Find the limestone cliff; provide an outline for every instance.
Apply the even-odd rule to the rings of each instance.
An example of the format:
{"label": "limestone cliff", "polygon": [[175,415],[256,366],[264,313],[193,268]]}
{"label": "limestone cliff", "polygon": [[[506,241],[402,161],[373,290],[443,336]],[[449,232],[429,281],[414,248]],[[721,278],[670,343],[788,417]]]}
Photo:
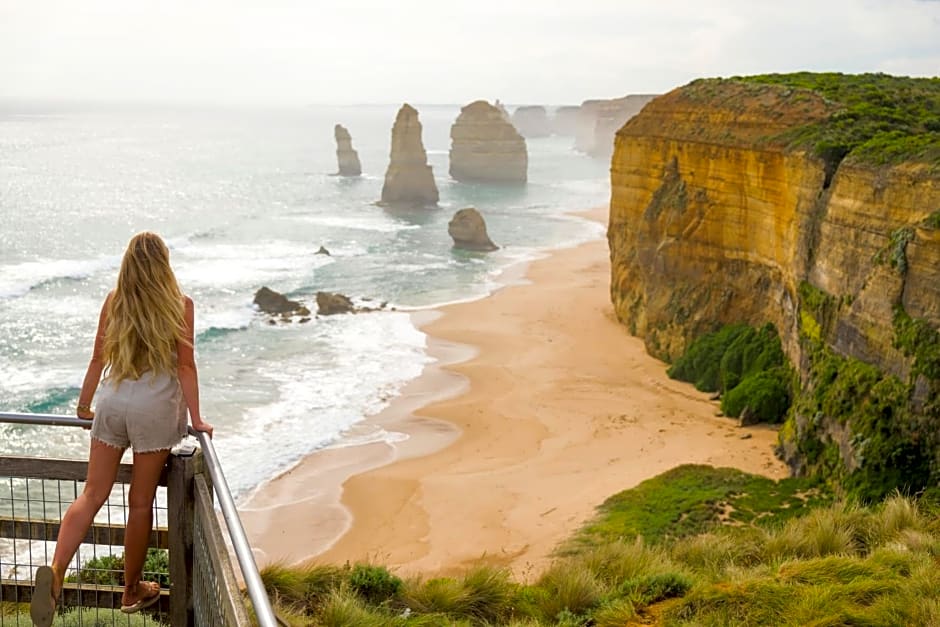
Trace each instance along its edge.
{"label": "limestone cliff", "polygon": [[576,136],[577,132],[581,108],[578,106],[560,106],[555,110],[551,119],[552,131],[554,134],[568,136]]}
{"label": "limestone cliff", "polygon": [[334,130],[334,135],[337,146],[338,174],[342,176],[357,176],[361,175],[361,164],[357,152],[352,148],[351,137],[347,129],[340,124],[336,124]]}
{"label": "limestone cliff", "polygon": [[[842,358],[868,364],[910,386],[907,401],[937,399],[940,382],[929,379],[913,350],[900,347],[899,311],[913,319],[927,338],[935,337],[940,323],[940,175],[935,165],[917,161],[878,166],[851,156],[840,162],[817,151],[795,147],[792,133],[811,124],[839,118],[842,106],[811,91],[780,86],[700,80],[653,100],[618,131],[611,166],[611,200],[608,236],[611,258],[611,297],[618,318],[644,340],[650,353],[667,360],[678,357],[690,340],[723,324],[772,322],[779,331],[784,350],[800,374],[804,392],[821,383],[814,367],[813,345]],[[862,465],[862,427],[815,406],[812,416],[795,414],[783,449],[795,472],[804,472],[815,462],[801,442],[811,437],[836,449],[844,469]]]}
{"label": "limestone cliff", "polygon": [[485,101],[480,100],[463,107],[451,129],[450,174],[455,180],[470,182],[525,182],[527,177],[527,152],[525,140],[505,118],[499,109]]}
{"label": "limestone cliff", "polygon": [[390,159],[381,195],[381,203],[391,205],[436,205],[439,196],[431,168],[427,163],[427,158],[422,139],[422,126],[418,119],[418,112],[408,104],[404,104],[398,112],[392,131]]}
{"label": "limestone cliff", "polygon": [[545,107],[536,105],[537,106],[523,106],[517,107],[512,116],[512,124],[523,137],[530,138],[545,137],[551,135],[551,125]]}
{"label": "limestone cliff", "polygon": [[641,110],[656,95],[628,95],[621,98],[606,100],[588,100],[582,103],[577,123],[575,148],[580,151],[599,158],[609,159],[613,151],[614,136],[620,127]]}

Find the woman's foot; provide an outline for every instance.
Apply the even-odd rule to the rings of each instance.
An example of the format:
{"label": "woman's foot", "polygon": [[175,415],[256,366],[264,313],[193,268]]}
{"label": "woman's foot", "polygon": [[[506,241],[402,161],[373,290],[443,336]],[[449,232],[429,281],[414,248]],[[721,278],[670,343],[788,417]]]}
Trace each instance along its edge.
{"label": "woman's foot", "polygon": [[129,614],[137,612],[156,603],[160,597],[160,585],[155,582],[139,582],[131,586],[126,586],[122,598],[121,612]]}
{"label": "woman's foot", "polygon": [[35,627],[51,627],[55,615],[56,601],[57,596],[54,590],[56,583],[56,574],[50,566],[42,566],[36,571],[34,588],[30,606],[30,615]]}

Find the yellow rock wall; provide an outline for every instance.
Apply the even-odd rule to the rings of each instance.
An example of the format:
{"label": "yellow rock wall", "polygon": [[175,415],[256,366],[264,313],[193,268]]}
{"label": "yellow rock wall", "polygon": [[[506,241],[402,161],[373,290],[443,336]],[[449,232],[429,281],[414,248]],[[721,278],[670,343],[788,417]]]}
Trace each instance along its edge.
{"label": "yellow rock wall", "polygon": [[[832,114],[836,106],[811,93],[774,86],[698,81],[653,100],[617,133],[611,167],[611,203],[608,235],[612,265],[611,296],[618,318],[644,339],[650,353],[669,360],[679,355],[692,338],[729,322],[775,323],[791,361],[799,364],[799,283],[805,280],[843,301],[828,343],[840,353],[859,358],[901,375],[906,371],[906,363],[893,347],[892,306],[900,301],[909,313],[940,327],[940,232],[921,223],[940,208],[940,177],[919,164],[877,168],[844,162],[834,171],[812,154],[787,149],[781,133]],[[906,249],[907,273],[890,272],[884,261],[895,230],[908,228],[914,232]]]}

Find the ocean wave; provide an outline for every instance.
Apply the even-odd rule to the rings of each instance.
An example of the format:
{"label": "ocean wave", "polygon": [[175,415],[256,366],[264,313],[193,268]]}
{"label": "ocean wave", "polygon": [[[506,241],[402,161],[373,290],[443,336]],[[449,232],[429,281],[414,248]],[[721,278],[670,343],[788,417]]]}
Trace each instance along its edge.
{"label": "ocean wave", "polygon": [[[257,327],[260,333],[296,333],[304,338],[305,349],[287,359],[281,358],[256,374],[257,383],[275,388],[272,402],[247,408],[236,424],[229,423],[217,436],[220,456],[252,461],[229,472],[233,491],[240,493],[283,471],[305,456],[321,448],[339,444],[346,433],[355,438],[358,432],[349,428],[379,411],[398,394],[406,382],[418,376],[430,358],[425,354],[426,336],[415,328],[408,314],[391,312],[381,316],[338,316],[320,320],[318,324],[299,327]],[[278,455],[263,454],[275,447]],[[400,437],[389,433],[388,438]]]}
{"label": "ocean wave", "polygon": [[119,267],[121,256],[111,255],[89,260],[70,260],[66,259],[56,260],[45,259],[0,266],[0,300],[20,297],[39,287],[63,280],[78,280],[87,278],[99,272]]}
{"label": "ocean wave", "polygon": [[367,218],[348,216],[313,216],[309,215],[303,216],[292,216],[291,219],[307,222],[327,227],[370,231],[386,233],[391,233],[400,231],[420,229],[421,225],[404,223],[390,219],[381,213],[377,213]]}

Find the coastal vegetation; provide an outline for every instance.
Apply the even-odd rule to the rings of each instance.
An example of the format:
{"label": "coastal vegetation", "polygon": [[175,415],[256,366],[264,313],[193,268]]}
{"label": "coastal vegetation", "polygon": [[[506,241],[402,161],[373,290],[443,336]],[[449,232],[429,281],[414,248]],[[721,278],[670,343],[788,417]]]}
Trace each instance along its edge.
{"label": "coastal vegetation", "polygon": [[684,465],[611,497],[599,509],[596,517],[560,548],[555,563],[531,582],[515,582],[505,570],[482,564],[456,577],[400,578],[380,565],[268,567],[261,574],[281,616],[290,625],[354,626],[574,626],[771,624],[776,625],[885,625],[934,624],[940,621],[940,602],[934,594],[940,583],[936,560],[940,552],[940,510],[933,501],[894,495],[871,507],[838,500],[824,486],[807,479],[788,479],[778,482],[732,469]]}
{"label": "coastal vegetation", "polygon": [[794,89],[813,91],[841,107],[825,121],[804,126],[788,132],[785,137],[794,147],[810,147],[824,160],[838,162],[845,158],[876,165],[893,164],[905,161],[918,161],[940,166],[940,78],[909,78],[877,73],[857,74],[799,72],[787,74],[765,74],[731,79],[759,84],[780,85]]}
{"label": "coastal vegetation", "polygon": [[744,324],[726,325],[716,332],[702,335],[691,343],[685,353],[676,359],[668,371],[668,375],[675,379],[693,383],[699,391],[721,393],[721,410],[726,415],[737,418],[746,412],[752,421],[776,423],[783,419],[789,407],[793,374],[786,362],[777,332],[772,323],[757,329]]}

